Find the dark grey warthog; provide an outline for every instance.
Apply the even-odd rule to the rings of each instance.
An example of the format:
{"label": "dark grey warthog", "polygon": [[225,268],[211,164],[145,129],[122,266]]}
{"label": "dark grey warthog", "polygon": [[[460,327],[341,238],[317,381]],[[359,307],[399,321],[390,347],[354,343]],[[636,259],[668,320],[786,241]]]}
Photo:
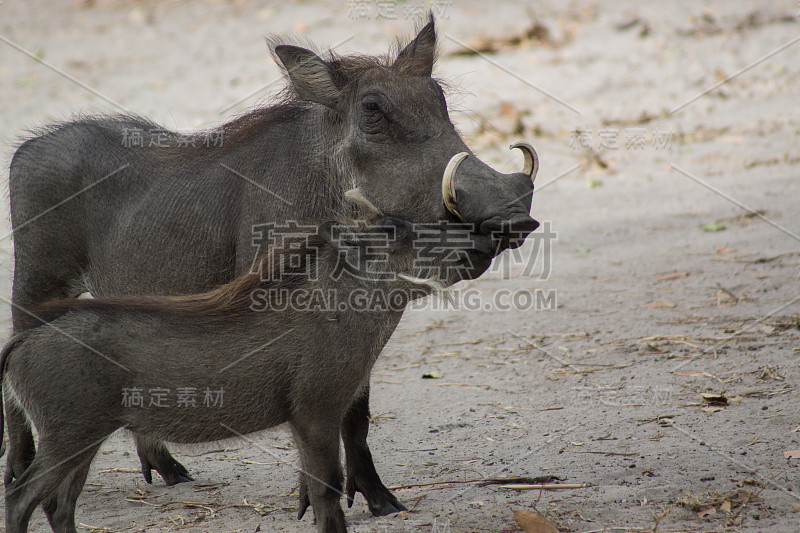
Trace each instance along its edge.
{"label": "dark grey warthog", "polygon": [[[54,532],[75,532],[74,510],[91,462],[103,440],[122,426],[138,435],[174,443],[201,443],[244,435],[288,422],[293,432],[301,457],[300,517],[311,503],[320,532],[345,532],[345,518],[339,503],[343,477],[338,449],[343,418],[368,382],[371,367],[400,319],[406,303],[452,281],[437,282],[416,262],[410,223],[394,217],[386,217],[370,228],[354,229],[327,222],[305,239],[289,240],[262,257],[259,268],[209,292],[190,296],[119,297],[114,299],[53,301],[35,310],[40,317],[53,321],[18,335],[5,347],[0,363],[5,400],[23,409],[39,433],[39,448],[26,471],[6,487],[6,533],[23,533],[36,506],[42,503]],[[205,390],[222,391],[221,405],[177,406],[169,396],[163,406],[125,401],[128,391]],[[255,291],[271,300],[288,291],[335,295],[324,308],[276,310],[268,305],[260,311],[251,310]],[[366,310],[347,305],[356,290],[372,294],[383,290],[388,306]],[[334,276],[342,262],[350,267]],[[10,427],[12,452],[16,428]]]}
{"label": "dark grey warthog", "polygon": [[[442,88],[431,76],[437,42],[432,20],[394,58],[320,56],[292,45],[273,45],[274,54],[286,70],[289,87],[281,103],[242,115],[213,132],[188,135],[170,132],[142,118],[130,116],[84,118],[50,127],[19,146],[10,167],[11,213],[15,244],[15,267],[12,301],[15,334],[38,324],[28,311],[46,300],[72,297],[87,290],[96,297],[142,294],[189,294],[205,291],[245,272],[253,264],[253,226],[260,223],[335,219],[354,214],[343,193],[357,189],[362,202],[417,222],[457,220],[473,224],[476,235],[495,235],[493,243],[479,248],[470,275],[476,278],[504,248],[518,246],[539,224],[530,217],[532,184],[538,165],[533,148],[520,144],[526,158],[524,173],[500,174],[473,156],[451,124]],[[368,388],[343,421],[349,502],[361,491],[374,515],[403,509],[379,479],[368,445]],[[160,441],[137,435],[137,446],[146,480],[150,483],[152,467],[171,485],[191,478]],[[13,439],[5,477],[6,483],[23,474],[36,449],[23,417],[12,404],[7,416]]]}

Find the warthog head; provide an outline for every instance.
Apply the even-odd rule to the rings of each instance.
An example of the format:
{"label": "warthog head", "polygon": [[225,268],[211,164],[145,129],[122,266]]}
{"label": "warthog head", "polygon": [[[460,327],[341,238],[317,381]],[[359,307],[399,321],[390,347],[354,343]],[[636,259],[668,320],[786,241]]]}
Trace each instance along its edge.
{"label": "warthog head", "polygon": [[484,257],[484,267],[475,269],[472,275],[481,275],[493,257],[505,249],[518,247],[539,224],[529,214],[538,162],[535,151],[526,143],[511,145],[524,151],[525,161],[523,172],[504,174],[493,169],[474,156],[458,134],[449,117],[444,93],[439,82],[431,77],[436,51],[436,36],[432,19],[395,57],[384,60],[369,56],[322,58],[310,50],[288,44],[274,44],[274,52],[286,71],[294,98],[319,105],[324,124],[338,141],[331,146],[320,147],[347,178],[349,188],[356,189],[359,197],[384,213],[391,213],[416,222],[450,221],[472,224],[474,240],[473,249]]}

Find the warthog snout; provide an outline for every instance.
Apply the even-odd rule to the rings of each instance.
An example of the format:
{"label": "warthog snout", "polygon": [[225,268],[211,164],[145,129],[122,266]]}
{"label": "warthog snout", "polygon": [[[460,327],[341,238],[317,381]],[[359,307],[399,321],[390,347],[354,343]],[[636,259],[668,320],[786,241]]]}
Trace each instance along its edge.
{"label": "warthog snout", "polygon": [[467,152],[460,152],[451,157],[443,174],[442,183],[442,195],[444,203],[449,212],[462,221],[476,223],[475,233],[491,237],[492,241],[490,255],[496,255],[506,249],[519,247],[528,235],[538,227],[539,223],[528,214],[532,200],[533,186],[539,166],[538,157],[532,146],[524,142],[518,142],[510,146],[521,150],[524,156],[523,172],[500,174]]}

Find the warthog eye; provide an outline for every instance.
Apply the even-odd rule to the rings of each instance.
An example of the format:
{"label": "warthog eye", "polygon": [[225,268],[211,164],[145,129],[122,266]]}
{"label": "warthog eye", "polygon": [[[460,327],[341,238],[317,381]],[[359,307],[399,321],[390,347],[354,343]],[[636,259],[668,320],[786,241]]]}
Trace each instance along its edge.
{"label": "warthog eye", "polygon": [[372,93],[364,96],[361,101],[361,105],[364,112],[362,114],[359,121],[361,130],[372,138],[370,140],[378,140],[377,137],[385,136],[388,132],[388,119],[385,107],[384,108],[385,99],[379,94]]}
{"label": "warthog eye", "polygon": [[404,224],[396,226],[395,238],[398,243],[404,243],[411,240],[412,236],[412,232],[410,226]]}
{"label": "warthog eye", "polygon": [[379,92],[374,92],[374,91],[363,95],[361,101],[362,109],[369,114],[377,114],[375,113],[387,114],[390,106],[389,102],[385,96]]}
{"label": "warthog eye", "polygon": [[380,111],[380,107],[378,103],[373,101],[366,101],[362,102],[362,108],[366,111],[371,112],[375,112]]}

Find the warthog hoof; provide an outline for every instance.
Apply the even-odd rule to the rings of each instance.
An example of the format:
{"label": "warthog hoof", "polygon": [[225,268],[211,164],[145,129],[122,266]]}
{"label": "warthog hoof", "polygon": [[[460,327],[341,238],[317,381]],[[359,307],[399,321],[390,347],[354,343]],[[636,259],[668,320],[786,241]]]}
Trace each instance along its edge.
{"label": "warthog hoof", "polygon": [[167,485],[170,486],[181,483],[194,481],[194,478],[189,474],[187,469],[179,462],[170,456],[168,457],[169,461],[160,461],[154,465],[147,457],[140,456],[142,474],[148,484],[152,484],[152,470],[155,469],[162,477]]}
{"label": "warthog hoof", "polygon": [[397,499],[379,480],[375,483],[365,483],[356,476],[347,477],[346,490],[348,508],[352,507],[356,492],[360,492],[364,495],[371,513],[375,516],[384,516],[407,510],[407,508],[401,503]]}
{"label": "warthog hoof", "polygon": [[299,502],[297,515],[297,519],[300,520],[302,519],[310,505],[310,500],[308,496],[307,491],[303,483],[301,483],[299,498]]}
{"label": "warthog hoof", "polygon": [[[354,500],[355,492],[362,492],[367,500],[370,510],[374,516],[384,516],[407,510],[386,487],[379,483],[379,487],[373,486],[372,490],[366,492],[356,486],[356,483],[348,480],[346,492],[348,508],[352,507]],[[310,502],[304,482],[301,481],[299,492],[299,499],[297,515],[298,520],[301,520],[310,506]]]}

